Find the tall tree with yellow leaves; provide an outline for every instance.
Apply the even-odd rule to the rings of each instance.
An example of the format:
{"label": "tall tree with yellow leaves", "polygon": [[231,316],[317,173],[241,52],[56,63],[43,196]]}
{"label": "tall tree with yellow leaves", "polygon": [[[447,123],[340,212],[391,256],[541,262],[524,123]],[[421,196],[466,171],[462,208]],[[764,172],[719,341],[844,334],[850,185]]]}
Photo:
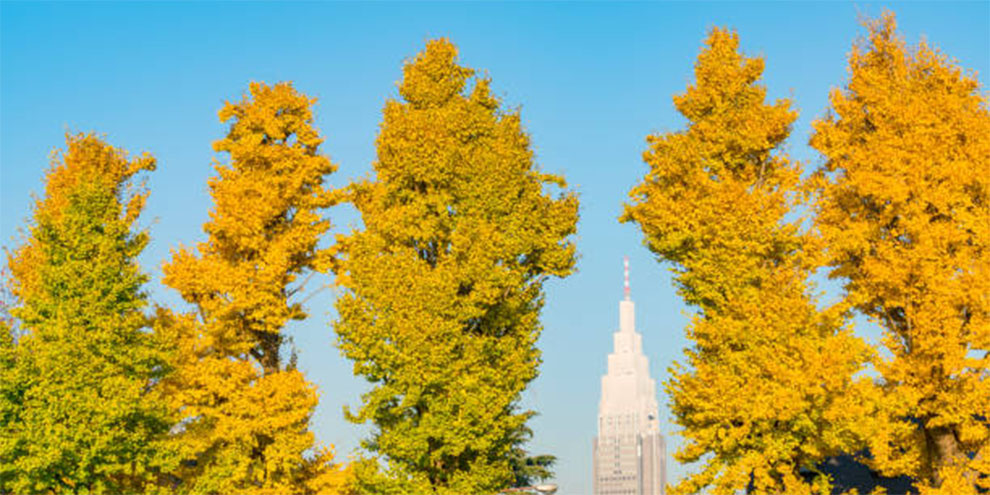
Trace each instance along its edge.
{"label": "tall tree with yellow leaves", "polygon": [[215,205],[204,228],[209,237],[196,250],[179,249],[164,267],[164,283],[178,290],[196,313],[182,316],[162,311],[159,325],[173,336],[179,349],[175,374],[165,383],[174,407],[183,415],[176,436],[182,461],[175,472],[180,493],[286,494],[331,492],[341,476],[329,450],[318,450],[313,458],[305,456],[315,444],[307,425],[318,399],[316,389],[287,357],[285,324],[307,316],[295,297],[306,282],[299,277],[325,268],[325,252],[317,244],[331,224],[318,213],[335,202],[335,193],[323,186],[324,178],[337,168],[317,150],[322,140],[312,123],[311,99],[295,91],[290,84],[253,84],[242,102],[227,103],[219,113],[221,121],[231,123],[227,136],[214,144],[215,151],[230,153],[230,163],[216,163],[217,176],[208,182]]}
{"label": "tall tree with yellow leaves", "polygon": [[351,185],[351,200],[362,216],[363,229],[338,238],[337,282],[347,290],[336,300],[338,345],[344,355],[354,361],[354,371],[374,384],[350,420],[374,425],[373,435],[362,444],[386,466],[381,473],[376,462],[365,463],[359,477],[362,493],[470,494],[496,492],[512,483],[511,451],[530,413],[517,408],[521,392],[537,375],[543,283],[549,276],[566,277],[574,268],[574,247],[569,238],[575,231],[578,203],[560,176],[539,172],[518,112],[504,112],[490,90],[489,80],[458,64],[456,47],[445,39],[428,41],[426,49],[405,65],[399,100],[387,100],[377,146],[374,178]]}
{"label": "tall tree with yellow leaves", "polygon": [[826,242],[832,276],[845,281],[848,302],[884,328],[884,344],[892,356],[877,365],[883,380],[883,412],[871,426],[870,447],[874,467],[887,475],[906,474],[917,478],[923,492],[964,494],[990,488],[990,260],[990,108],[974,74],[968,74],[927,42],[911,50],[897,34],[894,14],[867,22],[868,36],[854,46],[849,59],[851,76],[846,89],[831,92],[831,114],[816,122],[811,144],[828,159],[817,178],[816,224]]}
{"label": "tall tree with yellow leaves", "polygon": [[16,341],[9,321],[0,322],[0,419],[0,493],[138,493],[155,484],[162,459],[160,437],[168,430],[170,417],[164,401],[150,389],[163,375],[168,355],[150,328],[143,285],[147,280],[135,260],[148,242],[148,233],[134,229],[149,193],[133,180],[139,173],[155,169],[155,159],[146,155],[131,160],[122,149],[111,147],[94,135],[67,135],[67,149],[55,157],[47,174],[44,197],[36,201],[24,244],[8,255],[9,287],[15,300],[10,312],[19,328]]}
{"label": "tall tree with yellow leaves", "polygon": [[814,250],[797,225],[784,219],[792,210],[800,179],[800,167],[779,150],[797,116],[788,99],[766,104],[766,89],[757,83],[764,69],[764,60],[741,55],[737,33],[718,28],[711,30],[695,66],[695,82],[673,102],[689,123],[687,130],[650,136],[644,159],[650,168],[643,181],[632,189],[621,220],[639,224],[647,245],[663,261],[672,263],[680,295],[698,310],[686,331],[693,344],[686,352],[687,365],[674,365],[667,387],[675,420],[688,443],[674,456],[681,462],[703,462],[702,470],[683,479],[674,493],[733,494],[743,490],[759,493],[829,493],[829,479],[816,474],[816,465],[827,456],[859,449],[852,425],[857,417],[860,384],[852,378],[868,357],[869,349],[851,334],[838,307],[820,311],[805,279],[814,267]]}

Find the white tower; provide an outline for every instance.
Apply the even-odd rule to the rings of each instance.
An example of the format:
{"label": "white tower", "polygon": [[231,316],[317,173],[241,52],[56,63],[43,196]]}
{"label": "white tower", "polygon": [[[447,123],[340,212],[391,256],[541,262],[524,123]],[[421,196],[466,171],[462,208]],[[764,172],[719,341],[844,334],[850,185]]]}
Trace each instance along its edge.
{"label": "white tower", "polygon": [[642,353],[642,337],[635,329],[634,303],[630,299],[628,256],[624,260],[624,299],[619,304],[620,322],[619,329],[613,336],[614,351],[608,355],[608,369],[601,381],[601,396],[598,418],[598,434],[593,441],[593,495],[663,495],[666,482],[665,443],[659,431],[655,381],[649,376],[648,358]]}

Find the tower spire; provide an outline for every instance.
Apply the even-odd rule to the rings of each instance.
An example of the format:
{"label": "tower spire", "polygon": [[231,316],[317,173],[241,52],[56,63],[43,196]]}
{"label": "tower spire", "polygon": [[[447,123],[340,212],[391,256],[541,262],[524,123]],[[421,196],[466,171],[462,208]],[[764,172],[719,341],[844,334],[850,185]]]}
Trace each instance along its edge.
{"label": "tower spire", "polygon": [[617,494],[664,495],[666,483],[665,472],[666,447],[659,427],[656,383],[649,374],[649,360],[643,351],[641,334],[635,330],[635,303],[630,299],[629,256],[623,256],[624,300],[618,301],[619,327],[612,335],[613,350],[607,357],[607,371],[601,380],[601,398],[598,411],[598,433],[593,444],[593,495]]}
{"label": "tower spire", "polygon": [[629,270],[629,259],[628,255],[623,257],[624,277],[624,299],[628,301],[630,298]]}

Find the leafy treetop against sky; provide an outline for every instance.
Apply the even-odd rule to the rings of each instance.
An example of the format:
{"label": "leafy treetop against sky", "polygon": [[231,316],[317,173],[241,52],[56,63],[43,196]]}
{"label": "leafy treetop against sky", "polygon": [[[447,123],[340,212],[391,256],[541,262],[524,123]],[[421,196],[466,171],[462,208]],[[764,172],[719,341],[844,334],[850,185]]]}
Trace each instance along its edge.
{"label": "leafy treetop against sky", "polygon": [[[531,137],[538,165],[546,172],[563,174],[581,199],[576,275],[548,282],[540,346],[544,363],[525,395],[523,407],[536,410],[532,451],[558,454],[557,479],[563,494],[590,494],[591,449],[599,390],[621,294],[621,256],[631,255],[633,297],[653,376],[663,381],[667,368],[687,344],[682,333],[687,320],[666,268],[654,262],[635,226],[616,222],[627,192],[644,174],[645,135],[684,128],[670,98],[686,87],[708,29],[723,25],[737,30],[743,54],[765,57],[763,80],[770,99],[791,98],[799,115],[784,146],[791,158],[816,167],[822,160],[807,144],[811,121],[824,115],[830,89],[847,83],[848,54],[860,30],[861,15],[877,16],[885,6],[897,12],[899,30],[912,46],[923,36],[985,81],[990,69],[990,4],[983,2],[921,2],[859,5],[828,3],[690,3],[378,4],[336,3],[82,4],[4,2],[0,8],[0,237],[9,249],[32,204],[29,191],[40,193],[50,152],[64,142],[64,131],[95,131],[136,156],[146,150],[157,158],[158,170],[147,178],[151,193],[142,219],[152,237],[140,260],[152,279],[152,300],[181,308],[179,295],[161,286],[161,266],[172,248],[204,241],[210,201],[207,183],[216,153],[210,145],[228,132],[215,116],[225,100],[238,101],[251,81],[291,81],[298,90],[317,99],[314,122],[325,139],[321,149],[340,167],[328,180],[336,187],[369,173],[385,99],[396,96],[403,60],[422,50],[426,39],[445,35],[458,46],[462,63],[492,76],[494,93],[509,108],[520,106],[522,124]],[[287,328],[300,352],[299,366],[321,391],[313,426],[318,441],[335,444],[343,459],[366,433],[364,427],[346,423],[340,409],[345,404],[356,406],[366,386],[332,345],[333,292],[326,290],[306,303],[312,318]],[[347,232],[359,219],[351,209],[332,209],[333,232]],[[664,411],[661,424],[672,452],[679,444]],[[876,343],[878,333],[860,324],[856,331]],[[673,480],[685,472],[668,459]]]}

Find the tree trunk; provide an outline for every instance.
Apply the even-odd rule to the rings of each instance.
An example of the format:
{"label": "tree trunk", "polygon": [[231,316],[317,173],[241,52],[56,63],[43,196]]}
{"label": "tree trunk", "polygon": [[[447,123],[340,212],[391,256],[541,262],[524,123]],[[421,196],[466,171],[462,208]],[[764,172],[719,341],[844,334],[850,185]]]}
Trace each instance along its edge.
{"label": "tree trunk", "polygon": [[942,427],[924,428],[928,450],[930,476],[933,486],[940,487],[943,481],[941,474],[942,468],[958,461],[964,461],[965,457],[961,450],[953,430],[949,427],[941,426]]}

